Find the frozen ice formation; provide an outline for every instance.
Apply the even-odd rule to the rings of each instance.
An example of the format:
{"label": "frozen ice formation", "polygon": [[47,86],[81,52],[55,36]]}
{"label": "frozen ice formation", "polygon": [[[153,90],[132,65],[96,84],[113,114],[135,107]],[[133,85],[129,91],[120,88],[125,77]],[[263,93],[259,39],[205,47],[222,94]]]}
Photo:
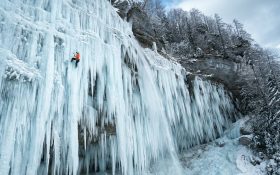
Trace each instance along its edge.
{"label": "frozen ice formation", "polygon": [[19,59],[15,58],[17,57],[7,50],[1,49],[0,47],[0,55],[2,55],[2,69],[6,68],[5,69],[5,75],[6,79],[11,80],[16,80],[22,82],[30,82],[40,77],[38,70],[29,66],[23,61]]}
{"label": "frozen ice formation", "polygon": [[[122,20],[116,13],[110,3],[105,0],[4,0],[0,4],[0,52],[1,56],[0,75],[0,175],[70,174],[109,171],[113,174],[117,171],[125,175],[150,173],[149,167],[154,162],[164,158],[169,158],[177,168],[175,174],[181,174],[180,163],[176,155],[180,149],[186,149],[193,145],[210,140],[221,134],[228,124],[234,108],[229,96],[222,87],[214,85],[197,77],[191,81],[187,81],[186,72],[178,63],[165,59],[153,51],[141,48],[133,36],[130,25]],[[69,61],[76,50],[80,52],[81,60],[77,68]]]}

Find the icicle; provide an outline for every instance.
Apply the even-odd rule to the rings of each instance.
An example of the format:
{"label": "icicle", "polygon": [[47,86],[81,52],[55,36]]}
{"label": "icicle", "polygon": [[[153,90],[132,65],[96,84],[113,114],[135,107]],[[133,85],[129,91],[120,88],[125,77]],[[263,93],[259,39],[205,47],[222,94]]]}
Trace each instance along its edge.
{"label": "icicle", "polygon": [[153,51],[157,53],[157,47],[156,42],[153,42]]}

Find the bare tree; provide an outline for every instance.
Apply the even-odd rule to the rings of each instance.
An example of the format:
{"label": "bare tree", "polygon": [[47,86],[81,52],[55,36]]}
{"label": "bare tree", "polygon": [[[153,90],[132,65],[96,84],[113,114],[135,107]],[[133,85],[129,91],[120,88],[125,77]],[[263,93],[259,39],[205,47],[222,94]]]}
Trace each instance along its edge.
{"label": "bare tree", "polygon": [[222,22],[222,18],[217,14],[215,14],[215,18],[217,27],[219,34],[219,36],[220,38],[223,51],[223,56],[226,57],[227,57],[225,42],[223,36],[222,29],[223,31],[224,23]]}

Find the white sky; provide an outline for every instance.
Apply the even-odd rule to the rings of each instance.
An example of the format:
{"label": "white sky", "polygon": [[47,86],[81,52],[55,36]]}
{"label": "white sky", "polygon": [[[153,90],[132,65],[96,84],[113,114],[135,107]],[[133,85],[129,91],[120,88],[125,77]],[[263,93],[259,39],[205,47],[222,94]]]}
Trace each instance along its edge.
{"label": "white sky", "polygon": [[274,48],[280,48],[280,0],[177,0],[170,2],[173,0],[164,0],[169,2],[169,7],[180,8],[187,10],[194,8],[198,9],[207,15],[212,16],[217,13],[223,18],[225,22],[230,23],[234,18],[238,19],[242,23],[243,23],[248,33],[252,34],[252,38],[263,47]]}

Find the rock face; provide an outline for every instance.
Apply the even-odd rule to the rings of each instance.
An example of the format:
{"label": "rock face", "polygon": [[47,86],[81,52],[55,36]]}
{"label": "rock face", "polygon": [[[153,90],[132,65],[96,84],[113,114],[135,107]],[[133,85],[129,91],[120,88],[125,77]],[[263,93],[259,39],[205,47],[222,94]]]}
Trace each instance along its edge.
{"label": "rock face", "polygon": [[118,9],[118,13],[120,16],[120,17],[124,19],[127,15],[127,13],[130,7],[131,2],[128,0],[121,0],[123,1],[115,0],[111,0],[111,4],[116,8]]}
{"label": "rock face", "polygon": [[147,13],[142,10],[140,6],[135,5],[128,11],[127,16],[127,20],[132,23],[132,30],[134,34],[134,35],[140,44],[145,48],[153,48],[153,43],[156,43],[158,52],[161,52],[165,45],[164,40],[162,37],[160,37],[156,30],[151,22],[150,18],[147,14]]}
{"label": "rock face", "polygon": [[142,9],[140,5],[133,5],[131,8],[131,2],[128,0],[121,1],[117,0],[112,0],[111,2],[114,7],[118,9],[118,13],[122,19],[128,18],[126,20],[132,23],[132,30],[134,34],[134,35],[141,45],[146,48],[152,48],[154,42],[156,42],[156,34],[150,19],[148,15]]}
{"label": "rock face", "polygon": [[111,0],[111,4],[117,9],[118,9],[118,13],[120,17],[132,23],[132,30],[134,35],[140,44],[145,48],[150,48],[152,49],[154,41],[157,45],[158,49],[159,52],[164,46],[164,42],[162,38],[158,36],[150,19],[146,12],[144,11],[140,5],[141,4],[133,4],[133,1],[129,0],[121,0],[123,1],[117,0]]}
{"label": "rock face", "polygon": [[[209,56],[208,57],[207,55],[202,58],[197,58],[185,60],[180,61],[183,66],[189,71],[194,73],[195,74],[206,75],[207,79],[213,80],[213,81],[224,84],[227,89],[233,94],[233,98],[236,99],[240,100],[242,99],[241,94],[241,90],[243,86],[247,86],[249,84],[253,84],[254,80],[254,75],[252,70],[246,63],[240,62],[230,59],[224,59],[219,57]],[[245,112],[247,111],[245,110],[241,110]]]}
{"label": "rock face", "polygon": [[141,7],[134,6],[136,7],[133,7],[128,11],[127,20],[132,22],[132,29],[135,36],[140,43],[143,47],[147,47],[152,48],[153,44],[153,42],[156,42],[155,36],[155,32],[147,14],[143,11],[139,8]]}

